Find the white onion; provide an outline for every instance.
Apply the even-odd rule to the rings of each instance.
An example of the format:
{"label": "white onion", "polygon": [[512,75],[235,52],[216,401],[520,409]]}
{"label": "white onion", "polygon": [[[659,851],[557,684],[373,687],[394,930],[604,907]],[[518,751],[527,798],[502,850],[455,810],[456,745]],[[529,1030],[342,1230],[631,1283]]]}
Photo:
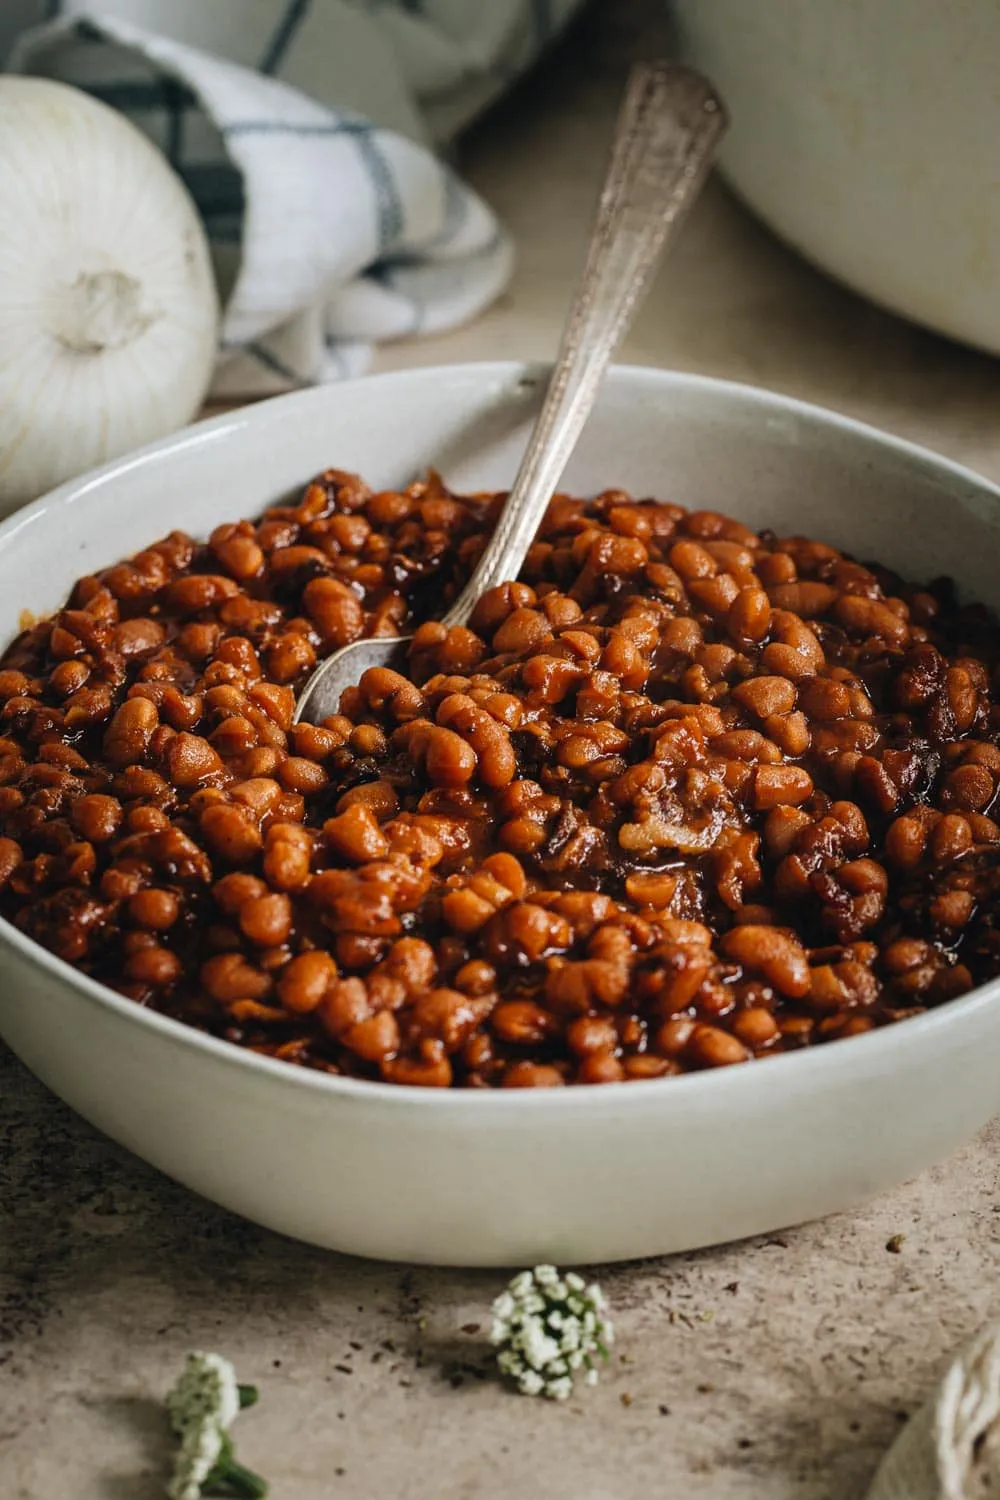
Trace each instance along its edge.
{"label": "white onion", "polygon": [[206,236],[187,190],[156,148],[122,116],[80,91],[45,79],[0,76],[0,511],[7,511],[68,478],[170,431],[190,419],[205,395],[215,355],[218,304]]}

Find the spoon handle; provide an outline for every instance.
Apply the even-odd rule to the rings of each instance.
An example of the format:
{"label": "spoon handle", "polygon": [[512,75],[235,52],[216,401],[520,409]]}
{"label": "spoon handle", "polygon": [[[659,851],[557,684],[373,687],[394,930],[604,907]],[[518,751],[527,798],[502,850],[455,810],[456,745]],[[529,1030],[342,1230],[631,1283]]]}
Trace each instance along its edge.
{"label": "spoon handle", "polygon": [[661,254],[698,194],[728,122],[723,105],[705,79],[683,67],[657,63],[639,65],[632,71],[618,122],[585,265],[539,415],[512,488],[491,539],[463,591],[442,621],[449,626],[466,624],[479,597],[491,587],[516,578],[553,493],[596,398],[602,376],[643,299]]}

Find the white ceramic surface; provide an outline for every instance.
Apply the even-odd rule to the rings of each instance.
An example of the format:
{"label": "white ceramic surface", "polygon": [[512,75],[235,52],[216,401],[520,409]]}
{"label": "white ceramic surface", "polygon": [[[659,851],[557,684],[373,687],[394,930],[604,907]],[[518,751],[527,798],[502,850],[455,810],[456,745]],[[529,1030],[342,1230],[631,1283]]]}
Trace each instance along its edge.
{"label": "white ceramic surface", "polygon": [[[896,1027],[803,1053],[709,1073],[615,1087],[485,1093],[421,1091],[328,1078],[256,1057],[150,1013],[95,985],[0,921],[0,1033],[38,1076],[98,1127],[189,1187],[251,1219],[305,1240],[363,1255],[447,1264],[496,1265],[607,1260],[675,1251],[766,1231],[846,1207],[943,1157],[1000,1109],[1000,982]],[[432,462],[457,486],[488,487],[509,484],[536,397],[538,376],[518,365],[485,364],[394,374],[281,398],[202,425],[52,494],[0,525],[0,642],[16,633],[20,611],[56,608],[77,576],[142,546],[173,525],[203,534],[222,520],[252,514],[326,465],[359,469],[375,485],[403,484]],[[693,506],[720,507],[751,523],[821,537],[919,576],[951,571],[985,602],[1000,606],[1000,489],[933,455],[834,415],[752,389],[685,375],[621,368],[613,371],[567,475],[567,487],[586,494],[614,484]]]}
{"label": "white ceramic surface", "polygon": [[731,110],[732,127],[722,158],[726,175],[755,211],[810,259],[884,306],[973,345],[1000,353],[1000,85],[1000,9],[995,0],[768,0],[671,0],[684,55],[710,76]]}

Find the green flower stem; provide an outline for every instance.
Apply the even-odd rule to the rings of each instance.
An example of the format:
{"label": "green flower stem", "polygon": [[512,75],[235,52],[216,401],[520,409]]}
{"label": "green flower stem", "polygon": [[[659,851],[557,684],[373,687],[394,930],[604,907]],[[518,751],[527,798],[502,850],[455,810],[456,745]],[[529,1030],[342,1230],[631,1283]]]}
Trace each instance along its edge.
{"label": "green flower stem", "polygon": [[202,1495],[209,1495],[222,1491],[233,1493],[243,1500],[264,1500],[268,1493],[268,1484],[262,1477],[242,1465],[236,1460],[231,1440],[224,1434],[220,1458],[207,1477],[202,1487]]}

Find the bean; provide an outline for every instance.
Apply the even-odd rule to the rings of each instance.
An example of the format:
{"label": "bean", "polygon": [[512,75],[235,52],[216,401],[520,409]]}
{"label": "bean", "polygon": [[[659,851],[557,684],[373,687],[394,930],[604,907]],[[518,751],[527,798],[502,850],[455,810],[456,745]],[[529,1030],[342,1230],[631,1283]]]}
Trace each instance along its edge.
{"label": "bean", "polygon": [[753,806],[759,811],[766,811],[781,805],[799,805],[811,796],[814,789],[812,779],[806,771],[800,767],[787,765],[759,765],[754,774],[753,787]]}
{"label": "bean", "polygon": [[277,947],[287,940],[291,931],[293,915],[290,901],[284,893],[272,893],[247,900],[239,910],[239,924],[244,935],[253,943],[263,947]]}
{"label": "bean", "polygon": [[255,577],[260,573],[264,565],[264,554],[258,543],[248,536],[237,535],[218,542],[213,542],[213,549],[220,564],[231,577],[243,582]]}
{"label": "bean", "polygon": [[328,953],[321,950],[311,950],[292,958],[282,972],[278,982],[278,997],[285,1009],[297,1014],[310,1014],[318,1008],[336,976],[336,966]]}
{"label": "bean", "polygon": [[732,1023],[734,1036],[750,1050],[756,1050],[767,1046],[775,1040],[779,1034],[778,1025],[770,1011],[763,1007],[751,1007],[736,1014]]}
{"label": "bean", "polygon": [[302,600],[306,612],[327,644],[335,649],[350,643],[361,635],[364,625],[363,609],[357,596],[351,588],[337,579],[321,577],[310,580],[303,591]]}
{"label": "bean", "polygon": [[499,1005],[494,1010],[491,1019],[491,1027],[496,1036],[503,1041],[517,1045],[523,1045],[543,1042],[553,1029],[553,1019],[548,1012],[534,1002],[512,1000]]}
{"label": "bean", "polygon": [[930,903],[930,914],[934,922],[946,927],[958,929],[965,926],[972,915],[975,905],[975,898],[971,891],[953,890],[940,893]]}
{"label": "bean", "polygon": [[850,631],[867,634],[884,639],[889,645],[900,646],[906,641],[908,631],[906,621],[897,616],[884,602],[851,594],[844,594],[838,600],[833,611],[835,617],[840,624]]}
{"label": "bean", "polygon": [[493,635],[492,645],[495,652],[519,654],[537,645],[551,634],[551,627],[544,613],[527,607],[516,609],[506,618]]}
{"label": "bean", "polygon": [[276,682],[282,684],[292,683],[312,670],[317,661],[316,652],[310,641],[300,633],[287,632],[269,646],[266,655],[266,665],[269,676]]}
{"label": "bean", "polygon": [[405,722],[421,715],[424,711],[424,699],[419,689],[404,676],[387,668],[369,668],[362,674],[359,685],[364,698],[372,710],[398,722]]}
{"label": "bean", "polygon": [[828,721],[832,721],[849,716],[852,710],[851,694],[846,684],[828,677],[813,677],[803,684],[800,691],[800,704],[806,714],[813,718]]}
{"label": "bean", "polygon": [[503,1087],[510,1088],[556,1087],[563,1085],[565,1081],[561,1073],[554,1066],[524,1061],[513,1063],[507,1067],[502,1079]]}
{"label": "bean", "polygon": [[816,618],[826,613],[837,598],[837,590],[828,584],[814,580],[799,580],[774,584],[769,588],[770,602],[776,608],[791,612],[804,619]]}
{"label": "bean", "polygon": [[813,631],[795,614],[777,608],[771,613],[777,639],[763,649],[762,660],[768,670],[798,682],[815,675],[825,663],[823,650]]}
{"label": "bean", "polygon": [[335,852],[348,859],[360,863],[384,857],[389,852],[389,845],[369,807],[362,803],[353,803],[335,817],[326,821],[323,826],[324,836]]}
{"label": "bean", "polygon": [[710,553],[695,541],[685,539],[677,542],[672,546],[668,554],[670,564],[685,581],[714,577],[718,569],[718,565]]}
{"label": "bean", "polygon": [[343,1044],[367,1062],[376,1063],[386,1062],[394,1058],[400,1045],[399,1027],[391,1011],[383,1011],[367,1017],[349,1027],[340,1038]]}
{"label": "bean", "polygon": [[677,1058],[683,1054],[694,1032],[695,1023],[690,1017],[678,1015],[666,1021],[659,1029],[655,1038],[656,1050],[669,1058]]}
{"label": "bean", "polygon": [[626,1077],[633,1080],[658,1078],[681,1071],[678,1065],[653,1053],[627,1055],[623,1060],[623,1066]]}
{"label": "bean", "polygon": [[165,947],[151,946],[131,954],[124,962],[124,973],[126,978],[156,988],[167,988],[176,982],[182,971],[182,966],[179,958]]}
{"label": "bean", "polygon": [[221,758],[209,741],[199,736],[183,732],[175,735],[168,743],[165,755],[167,777],[175,787],[190,788],[213,776],[217,776],[223,769]]}
{"label": "bean", "polygon": [[[687,588],[690,598],[705,611],[718,618],[729,620],[740,593],[739,586],[729,573],[718,573],[711,578],[695,579],[688,582]],[[755,609],[752,615],[752,624],[759,621],[759,609]],[[739,610],[736,617],[737,622],[742,618]],[[748,613],[747,620],[751,619]]]}
{"label": "bean", "polygon": [[785,755],[793,757],[804,755],[810,746],[811,736],[808,717],[802,712],[794,712],[782,715],[771,715],[764,722],[765,732],[778,746]]}
{"label": "bean", "polygon": [[451,694],[439,704],[436,716],[437,722],[466,739],[475,753],[478,776],[487,787],[501,787],[509,784],[516,773],[516,759],[509,736],[503,726],[465,694]]}
{"label": "bean", "polygon": [[883,814],[894,812],[899,802],[899,789],[882,763],[872,756],[864,755],[857,762],[854,773],[854,779],[859,797],[868,806]]}
{"label": "bean", "polygon": [[972,833],[967,819],[957,814],[944,814],[931,830],[929,841],[929,852],[934,860],[942,863],[957,859],[972,847]]}
{"label": "bean", "polygon": [[611,1018],[596,1016],[583,1016],[570,1023],[566,1033],[567,1044],[572,1052],[579,1057],[586,1057],[592,1054],[603,1053],[612,1053],[618,1044],[618,1033]]}
{"label": "bean", "polygon": [[[268,720],[282,732],[291,727],[295,704],[295,698],[291,689],[284,685],[274,683],[262,682],[254,685],[250,692],[250,697],[254,706],[247,711],[247,716],[260,728],[264,727],[264,719]],[[283,732],[276,741],[284,747],[285,742]]]}
{"label": "bean", "polygon": [[435,726],[429,726],[426,739],[426,768],[428,777],[435,785],[457,788],[464,787],[476,773],[477,759],[475,752],[469,744],[457,734],[448,729]]}
{"label": "bean", "polygon": [[157,621],[147,617],[138,617],[116,624],[112,637],[114,648],[127,658],[152,651],[164,641],[166,633],[162,625]]}
{"label": "bean", "polygon": [[127,766],[143,759],[158,723],[158,715],[155,706],[143,697],[128,698],[116,712],[104,736],[103,749],[110,763],[115,766]]}
{"label": "bean", "polygon": [[800,998],[808,993],[810,985],[808,961],[800,943],[774,928],[750,924],[734,928],[722,938],[721,947],[725,956],[753,971],[761,973],[767,981],[783,994],[793,998]]}
{"label": "bean", "polygon": [[180,913],[180,903],[176,894],[166,889],[149,888],[137,892],[129,898],[127,905],[130,919],[139,927],[159,931],[169,929],[177,920]]}
{"label": "bean", "polygon": [[730,606],[727,621],[727,628],[731,639],[738,645],[752,645],[764,639],[770,627],[771,607],[767,594],[758,587],[751,586],[742,588]]}
{"label": "bean", "polygon": [[943,806],[963,811],[983,811],[992,800],[995,790],[994,778],[984,765],[972,763],[960,766],[948,773],[942,787],[941,801]]}
{"label": "bean", "polygon": [[5,702],[12,698],[27,695],[31,684],[26,674],[20,671],[10,669],[0,670],[0,701]]}
{"label": "bean", "polygon": [[305,757],[288,756],[279,768],[280,783],[287,789],[305,796],[314,795],[324,789],[329,784],[329,776],[322,766]]}
{"label": "bean", "polygon": [[236,953],[224,953],[208,960],[201,968],[201,981],[209,995],[214,999],[224,1003],[246,998],[261,1000],[268,995],[272,987],[272,981],[268,975]]}
{"label": "bean", "polygon": [[231,864],[241,864],[249,862],[261,847],[263,842],[259,829],[247,810],[241,807],[223,803],[209,806],[202,814],[199,821],[200,830],[210,850],[222,859]]}
{"label": "bean", "polygon": [[113,839],[121,826],[123,811],[120,801],[115,797],[99,794],[88,794],[78,799],[72,806],[71,817],[74,826],[84,839],[96,844],[105,843]]}
{"label": "bean", "polygon": [[795,685],[783,676],[767,675],[750,679],[733,687],[732,696],[735,701],[759,718],[765,719],[772,715],[789,713],[795,708],[797,693]]}
{"label": "bean", "polygon": [[905,815],[892,822],[887,831],[885,841],[885,853],[890,862],[899,867],[906,869],[912,868],[918,864],[923,855],[927,841],[927,829],[921,822],[910,816]]}
{"label": "bean", "polygon": [[295,891],[308,885],[310,880],[311,848],[308,836],[300,837],[303,832],[294,825],[277,823],[271,825],[268,831],[263,862],[264,874],[271,885],[280,891]]}
{"label": "bean", "polygon": [[421,1087],[447,1087],[451,1085],[453,1077],[452,1067],[448,1057],[444,1055],[430,1059],[407,1057],[384,1058],[380,1064],[382,1076],[386,1081],[406,1086]]}
{"label": "bean", "polygon": [[882,866],[876,861],[870,858],[862,858],[841,865],[837,872],[837,878],[844,887],[853,894],[858,895],[875,891],[884,896],[888,889],[888,877]]}
{"label": "bean", "polygon": [[601,1084],[618,1083],[624,1081],[626,1075],[623,1063],[609,1052],[594,1052],[582,1058],[577,1069],[577,1079],[580,1083],[591,1084]]}
{"label": "bean", "polygon": [[237,592],[237,585],[229,578],[219,575],[198,574],[176,579],[167,586],[164,592],[164,605],[171,613],[181,616],[198,614],[217,605]]}
{"label": "bean", "polygon": [[746,1061],[751,1054],[737,1037],[715,1026],[702,1024],[695,1027],[688,1046],[690,1054],[696,1065],[703,1067],[718,1067]]}
{"label": "bean", "polygon": [[14,873],[22,863],[24,857],[22,847],[14,840],[7,837],[0,837],[0,888],[6,886]]}

